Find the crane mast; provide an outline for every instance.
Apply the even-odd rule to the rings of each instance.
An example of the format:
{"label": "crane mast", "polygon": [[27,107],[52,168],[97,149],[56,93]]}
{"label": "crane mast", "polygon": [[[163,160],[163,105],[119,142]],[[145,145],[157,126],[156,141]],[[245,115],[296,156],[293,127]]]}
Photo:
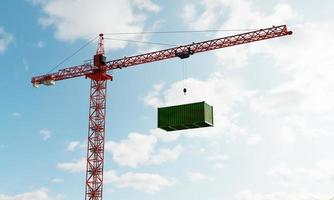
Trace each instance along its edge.
{"label": "crane mast", "polygon": [[94,64],[97,68],[94,73],[86,76],[91,79],[90,93],[89,116],[89,128],[88,133],[87,152],[86,175],[85,200],[102,200],[103,192],[103,182],[104,160],[105,129],[106,106],[107,88],[107,81],[112,80],[112,76],[111,76],[106,73],[103,38],[103,34],[100,34],[98,46],[96,54],[94,56]]}
{"label": "crane mast", "polygon": [[292,31],[288,31],[286,25],[281,25],[249,32],[211,40],[195,43],[167,49],[123,58],[109,61],[106,61],[104,46],[104,38],[103,34],[99,34],[99,40],[97,50],[93,60],[93,64],[86,64],[62,69],[54,73],[33,77],[31,82],[36,88],[40,85],[54,85],[56,81],[64,80],[82,76],[91,79],[90,88],[89,119],[89,124],[87,150],[86,180],[85,185],[85,200],[102,200],[103,192],[104,151],[105,143],[106,97],[107,99],[107,81],[111,81],[113,77],[107,73],[110,70],[123,68],[178,57],[182,59],[187,58],[194,54],[243,44],[284,36],[292,34]]}

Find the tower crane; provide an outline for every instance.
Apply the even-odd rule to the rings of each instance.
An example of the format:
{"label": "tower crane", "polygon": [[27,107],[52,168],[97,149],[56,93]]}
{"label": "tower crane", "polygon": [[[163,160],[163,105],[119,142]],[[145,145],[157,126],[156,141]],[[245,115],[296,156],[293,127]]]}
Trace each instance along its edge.
{"label": "tower crane", "polygon": [[112,80],[113,76],[107,73],[111,70],[135,66],[142,64],[164,60],[178,57],[184,59],[198,53],[239,45],[278,37],[291,35],[293,31],[288,31],[286,24],[239,34],[201,42],[193,43],[172,48],[122,58],[109,61],[106,60],[104,46],[104,35],[100,33],[97,50],[92,64],[88,63],[81,65],[65,68],[53,73],[33,77],[31,82],[36,88],[40,85],[54,85],[56,81],[64,80],[82,76],[91,79],[90,90],[89,119],[89,124],[87,150],[86,179],[85,184],[85,200],[102,200],[103,192],[104,153],[105,143],[105,130],[106,110],[107,82]]}

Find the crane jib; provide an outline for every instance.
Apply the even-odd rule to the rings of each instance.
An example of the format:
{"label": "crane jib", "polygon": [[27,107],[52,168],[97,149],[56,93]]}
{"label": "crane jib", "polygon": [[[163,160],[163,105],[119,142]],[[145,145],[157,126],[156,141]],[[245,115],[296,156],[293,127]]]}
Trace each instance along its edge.
{"label": "crane jib", "polygon": [[[98,69],[98,65],[105,64],[107,70],[119,69],[132,66],[178,57],[182,59],[187,58],[194,54],[202,52],[214,50],[248,43],[269,39],[293,34],[292,31],[288,31],[286,25],[282,25],[280,26],[275,26],[268,28],[239,34],[211,40],[199,42],[172,48],[142,54],[109,61],[105,61],[105,56],[101,57],[95,54],[94,64],[87,64],[66,68],[58,71],[54,73],[33,77],[31,81],[34,86],[39,86],[40,84],[47,85],[53,85],[57,81],[93,74]],[[98,60],[102,62],[99,63],[95,62]]]}

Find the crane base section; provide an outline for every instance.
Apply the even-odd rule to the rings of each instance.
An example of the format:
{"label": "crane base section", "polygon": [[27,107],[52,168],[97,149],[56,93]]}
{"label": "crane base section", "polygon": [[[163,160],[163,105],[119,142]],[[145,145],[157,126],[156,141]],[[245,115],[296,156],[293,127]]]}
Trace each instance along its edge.
{"label": "crane base section", "polygon": [[166,107],[158,108],[158,128],[168,131],[174,131],[181,130],[198,128],[207,127],[213,127],[213,107],[209,105],[204,102],[198,102],[196,103],[186,104]]}

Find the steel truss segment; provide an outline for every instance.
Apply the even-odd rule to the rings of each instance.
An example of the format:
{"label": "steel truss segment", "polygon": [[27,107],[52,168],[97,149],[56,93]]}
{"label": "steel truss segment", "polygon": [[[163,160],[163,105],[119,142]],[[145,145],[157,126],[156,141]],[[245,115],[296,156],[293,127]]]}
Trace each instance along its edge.
{"label": "steel truss segment", "polygon": [[286,24],[279,26],[274,26],[270,28],[254,31],[226,37],[190,44],[173,48],[163,50],[144,54],[128,57],[124,57],[124,58],[107,62],[107,69],[109,70],[122,68],[152,62],[173,58],[178,57],[182,58],[186,58],[193,54],[222,48],[254,42],[292,34],[292,32],[287,30]]}
{"label": "steel truss segment", "polygon": [[105,131],[106,104],[107,80],[97,80],[91,79],[90,99],[89,118],[88,144],[87,147],[86,183],[85,192],[85,200],[102,200],[103,190],[103,179],[104,157]]}
{"label": "steel truss segment", "polygon": [[[286,25],[281,25],[259,30],[221,38],[190,44],[173,48],[133,56],[109,61],[106,64],[106,70],[118,69],[137,65],[152,62],[173,58],[178,57],[182,58],[186,58],[193,54],[208,51],[254,42],[269,39],[293,34],[292,32],[287,30]],[[56,81],[73,78],[81,76],[88,76],[94,74],[98,72],[99,68],[90,64],[85,64],[79,66],[71,67],[60,70],[57,72],[41,76],[33,77],[31,81],[34,84],[42,84],[52,80],[52,81]]]}

